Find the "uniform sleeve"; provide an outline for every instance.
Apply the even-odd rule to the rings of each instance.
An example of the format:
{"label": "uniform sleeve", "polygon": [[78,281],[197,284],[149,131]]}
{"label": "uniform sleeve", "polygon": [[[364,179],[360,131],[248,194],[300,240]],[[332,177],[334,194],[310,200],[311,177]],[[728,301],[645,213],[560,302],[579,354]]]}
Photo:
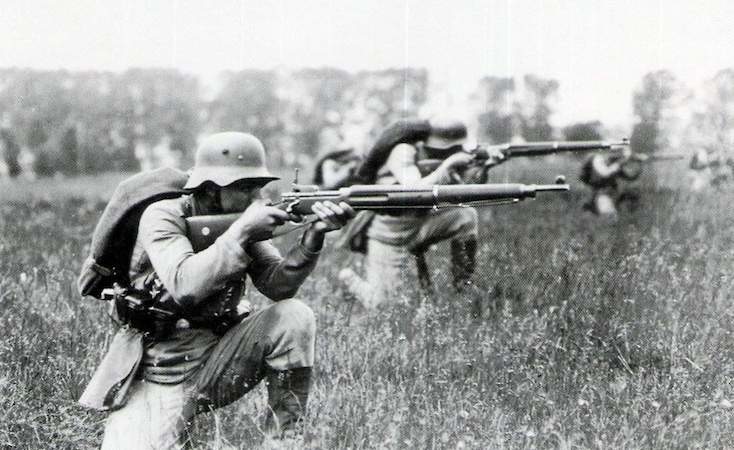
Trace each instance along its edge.
{"label": "uniform sleeve", "polygon": [[603,156],[599,155],[595,155],[592,160],[592,166],[593,170],[597,173],[599,177],[604,178],[608,178],[614,176],[619,168],[619,164],[608,164],[606,160]]}
{"label": "uniform sleeve", "polygon": [[293,247],[284,258],[270,240],[251,244],[249,251],[252,261],[248,268],[248,272],[256,288],[267,297],[275,301],[286,299],[294,296],[306,278],[312,271],[317,262],[319,253],[309,251],[300,243]]}
{"label": "uniform sleeve", "polygon": [[198,253],[194,253],[190,242],[186,235],[186,225],[183,217],[165,202],[158,202],[147,208],[141,218],[138,235],[155,271],[168,291],[179,304],[185,307],[193,306],[220,290],[228,280],[242,275],[249,265],[251,259],[237,242],[228,237],[226,233],[215,241],[213,245]]}
{"label": "uniform sleeve", "polygon": [[395,178],[399,184],[413,184],[420,181],[422,177],[416,164],[416,149],[412,145],[404,144],[399,144],[391,152],[385,164],[386,167]]}
{"label": "uniform sleeve", "polygon": [[386,167],[396,180],[398,184],[426,185],[427,184],[446,184],[450,182],[446,172],[442,165],[435,170],[423,178],[416,164],[416,158],[417,150],[413,145],[405,144],[399,144],[394,148],[385,164]]}
{"label": "uniform sleeve", "polygon": [[488,173],[490,168],[485,166],[479,165],[481,166],[470,166],[462,172],[461,177],[463,183],[468,184],[482,184],[487,183],[489,178]]}

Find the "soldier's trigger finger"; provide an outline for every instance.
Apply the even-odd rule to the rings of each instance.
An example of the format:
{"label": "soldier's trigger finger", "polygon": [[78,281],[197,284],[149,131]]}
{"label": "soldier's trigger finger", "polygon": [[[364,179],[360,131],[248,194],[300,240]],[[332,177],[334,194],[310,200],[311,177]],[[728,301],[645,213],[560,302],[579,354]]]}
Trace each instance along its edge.
{"label": "soldier's trigger finger", "polygon": [[284,224],[287,221],[291,219],[294,215],[292,214],[277,208],[272,208],[269,214],[273,221],[277,226]]}

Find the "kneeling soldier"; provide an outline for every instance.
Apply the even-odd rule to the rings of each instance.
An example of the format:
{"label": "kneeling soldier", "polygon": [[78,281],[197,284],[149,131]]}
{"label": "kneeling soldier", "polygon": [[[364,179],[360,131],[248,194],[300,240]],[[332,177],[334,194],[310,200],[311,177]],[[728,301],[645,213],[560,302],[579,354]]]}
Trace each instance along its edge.
{"label": "kneeling soldier", "polygon": [[[394,299],[407,279],[417,278],[422,286],[430,289],[432,285],[424,253],[430,246],[442,241],[450,241],[453,284],[459,293],[469,284],[475,269],[478,228],[478,213],[473,207],[431,210],[410,209],[378,211],[366,232],[367,242],[365,269],[367,279],[363,279],[350,268],[343,269],[339,275],[348,292],[353,295],[368,309],[386,301]],[[430,121],[418,120],[398,121],[385,130],[358,170],[360,176],[378,184],[395,184],[419,186],[456,183],[453,176],[458,170],[467,168],[473,157],[463,149],[467,139],[467,129],[465,123],[452,118],[437,118]],[[487,171],[502,155],[492,154],[493,162],[475,172],[465,173],[463,182],[486,183]],[[444,161],[430,173],[421,173],[419,161],[438,157]]]}
{"label": "kneeling soldier", "polygon": [[616,220],[618,216],[618,204],[624,201],[628,201],[635,205],[640,195],[633,190],[627,191],[620,189],[620,181],[633,181],[640,177],[642,168],[640,162],[632,159],[633,154],[629,149],[625,149],[622,153],[608,156],[599,154],[589,156],[582,165],[579,179],[591,189],[591,196],[584,205],[585,209],[597,215]]}
{"label": "kneeling soldier", "polygon": [[[107,421],[102,449],[181,448],[187,439],[186,430],[196,414],[226,405],[246,394],[263,378],[267,379],[269,411],[265,428],[275,436],[292,429],[302,416],[307,401],[314,358],[315,317],[309,306],[291,298],[316,264],[326,231],[339,229],[355,214],[347,204],[319,203],[312,208],[319,219],[308,227],[299,243],[283,257],[269,240],[275,228],[289,219],[289,214],[260,200],[260,188],[276,178],[266,169],[264,147],[258,139],[246,133],[228,132],[209,136],[197,150],[194,168],[185,187],[191,194],[151,204],[141,216],[130,267],[131,290],[148,293],[179,310],[178,320],[156,324],[152,331],[127,326],[120,329],[80,402],[90,407],[113,410]],[[209,247],[195,254],[188,239],[185,218],[191,215],[243,212],[240,218]],[[248,275],[258,290],[277,303],[251,314],[238,310]],[[110,398],[121,399],[110,405]]]}

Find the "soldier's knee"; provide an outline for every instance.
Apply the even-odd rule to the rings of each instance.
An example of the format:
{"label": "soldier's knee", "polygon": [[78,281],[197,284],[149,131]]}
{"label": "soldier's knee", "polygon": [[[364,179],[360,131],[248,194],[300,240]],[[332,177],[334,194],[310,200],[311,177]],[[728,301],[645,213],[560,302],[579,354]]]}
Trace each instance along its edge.
{"label": "soldier's knee", "polygon": [[475,208],[462,208],[456,210],[458,214],[458,218],[456,222],[463,234],[467,236],[472,235],[478,235],[478,214]]}
{"label": "soldier's knee", "polygon": [[316,322],[315,315],[312,309],[302,301],[295,299],[289,299],[275,303],[271,308],[275,314],[279,323],[284,326],[290,329],[300,329],[307,332],[315,332],[315,324]]}
{"label": "soldier's knee", "polygon": [[458,208],[456,210],[463,222],[470,223],[478,223],[478,213],[476,209],[472,208]]}

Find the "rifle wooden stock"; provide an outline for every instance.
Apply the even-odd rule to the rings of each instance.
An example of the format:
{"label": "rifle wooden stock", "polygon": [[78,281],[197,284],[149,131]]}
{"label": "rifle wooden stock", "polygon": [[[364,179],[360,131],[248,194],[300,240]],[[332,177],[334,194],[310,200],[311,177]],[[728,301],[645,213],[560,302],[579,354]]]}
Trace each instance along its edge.
{"label": "rifle wooden stock", "polygon": [[[423,209],[469,206],[481,206],[506,203],[514,203],[527,198],[534,198],[538,192],[568,191],[570,187],[566,184],[534,185],[514,183],[501,184],[438,185],[424,186],[390,185],[356,185],[336,190],[321,191],[314,189],[292,191],[282,194],[281,200],[276,206],[295,215],[302,216],[312,214],[312,206],[317,202],[330,201],[334,203],[345,202],[356,210]],[[241,214],[194,216],[186,219],[189,237],[194,251],[198,252],[210,246]]]}
{"label": "rifle wooden stock", "polygon": [[188,237],[194,251],[198,252],[207,248],[221,235],[230,227],[235,220],[241,216],[241,213],[231,213],[233,214],[209,215],[194,216],[186,218]]}

